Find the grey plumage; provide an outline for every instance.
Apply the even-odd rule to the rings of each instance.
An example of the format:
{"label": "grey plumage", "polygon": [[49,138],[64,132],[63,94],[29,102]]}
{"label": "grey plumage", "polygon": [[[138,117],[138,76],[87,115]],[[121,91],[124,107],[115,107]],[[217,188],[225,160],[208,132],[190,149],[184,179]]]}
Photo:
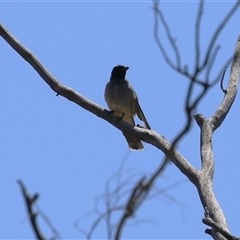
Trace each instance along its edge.
{"label": "grey plumage", "polygon": [[[111,73],[110,81],[106,85],[104,97],[110,110],[114,111],[115,115],[122,118],[122,120],[126,122],[131,125],[135,126],[134,117],[137,113],[138,118],[143,121],[147,129],[151,129],[139,104],[139,101],[136,93],[133,88],[125,78],[126,72],[129,68],[121,65],[116,65],[113,69]],[[128,142],[129,148],[135,150],[144,148],[142,143],[140,139],[128,133],[122,132]]]}

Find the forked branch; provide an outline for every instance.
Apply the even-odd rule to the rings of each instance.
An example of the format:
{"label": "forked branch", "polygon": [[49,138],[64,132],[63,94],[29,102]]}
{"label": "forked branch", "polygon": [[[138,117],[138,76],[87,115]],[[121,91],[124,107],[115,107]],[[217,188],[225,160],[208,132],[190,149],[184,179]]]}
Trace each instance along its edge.
{"label": "forked branch", "polygon": [[19,184],[25,201],[28,214],[29,219],[33,229],[33,231],[35,234],[36,235],[36,239],[41,240],[46,240],[46,239],[41,232],[37,222],[37,213],[34,212],[33,207],[34,204],[38,197],[38,194],[35,194],[31,197],[27,192],[26,188],[21,180],[18,180],[18,184]]}

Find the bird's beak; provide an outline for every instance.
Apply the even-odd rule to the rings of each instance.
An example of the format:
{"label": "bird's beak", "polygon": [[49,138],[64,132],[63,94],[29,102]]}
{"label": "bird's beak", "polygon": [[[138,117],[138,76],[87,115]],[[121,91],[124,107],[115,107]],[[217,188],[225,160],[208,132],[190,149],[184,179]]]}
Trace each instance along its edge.
{"label": "bird's beak", "polygon": [[129,68],[130,67],[125,67],[125,71],[127,71]]}

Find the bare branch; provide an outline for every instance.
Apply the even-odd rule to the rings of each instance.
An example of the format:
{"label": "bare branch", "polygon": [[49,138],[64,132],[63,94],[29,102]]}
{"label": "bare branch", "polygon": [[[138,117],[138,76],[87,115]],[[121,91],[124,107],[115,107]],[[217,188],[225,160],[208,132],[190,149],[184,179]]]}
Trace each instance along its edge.
{"label": "bare branch", "polygon": [[220,78],[221,78],[223,72],[227,65],[228,67],[232,61],[232,57],[233,59],[232,55],[231,58],[230,56],[228,60],[226,60],[226,61],[222,66],[220,69],[222,70],[220,71],[219,72],[215,79],[212,81],[211,86],[212,87],[217,83],[218,83]]}
{"label": "bare branch", "polygon": [[127,219],[133,216],[138,208],[139,208],[149,193],[155,182],[155,181],[160,175],[162,173],[169,162],[166,158],[157,170],[150,178],[148,181],[144,181],[146,177],[141,178],[137,184],[136,184],[126,205],[124,213],[122,217],[119,222],[115,237],[115,240],[120,239],[120,236],[125,223],[126,223]]}
{"label": "bare branch", "polygon": [[[175,148],[180,139],[188,132],[192,124],[192,113],[211,87],[212,87],[219,81],[222,71],[220,71],[216,79],[210,82],[210,73],[216,58],[218,51],[220,47],[213,48],[220,33],[230,18],[239,6],[240,1],[237,2],[222,21],[214,33],[207,50],[203,64],[200,64],[200,26],[204,2],[201,0],[196,21],[195,43],[196,55],[196,60],[195,58],[196,65],[192,75],[189,74],[187,67],[182,68],[177,65],[174,65],[169,59],[167,62],[169,66],[189,79],[190,81],[187,91],[185,102],[185,114],[187,118],[186,123],[182,130],[175,139],[172,144],[171,150]],[[230,80],[230,84],[232,89],[231,93],[227,93],[221,105],[222,107],[226,106],[225,111],[221,108],[217,111],[211,119],[207,120],[203,115],[199,114],[195,116],[195,120],[196,120],[201,129],[201,153],[202,167],[201,171],[196,171],[194,168],[192,179],[188,177],[194,184],[197,187],[203,207],[210,209],[210,217],[216,222],[221,224],[224,228],[228,229],[228,227],[223,213],[217,201],[212,188],[212,181],[214,170],[214,162],[212,150],[212,136],[213,132],[221,123],[224,119],[232,104],[236,95],[232,92],[236,92],[238,83],[236,78],[239,78],[239,74],[236,74],[234,82]],[[200,84],[203,88],[201,92],[191,100],[195,84]],[[208,232],[214,238],[222,239],[222,236],[213,230]],[[157,30],[156,19],[155,22],[155,38],[159,46],[160,40],[157,35]],[[233,62],[232,71],[238,72],[240,68],[239,64],[234,64]],[[205,72],[206,76],[204,81],[198,79],[199,74]],[[240,55],[235,53],[235,58]],[[155,9],[159,6],[155,3]],[[162,19],[160,18],[161,22],[165,25]],[[164,50],[160,51],[164,53]],[[164,57],[166,61],[166,56],[164,56]],[[170,61],[172,65],[169,64]]]}
{"label": "bare branch", "polygon": [[[179,53],[179,59],[180,57],[179,50],[175,44],[173,48],[173,45],[175,42],[170,32],[170,29],[164,18],[162,13],[159,7],[159,0],[154,2],[154,10],[155,14],[154,27],[154,37],[158,46],[162,53],[164,58],[168,64],[171,68],[184,76],[191,81],[194,81],[194,84],[198,84],[204,88],[206,88],[206,92],[217,83],[219,79],[219,74],[221,77],[222,69],[214,80],[210,84],[209,76],[218,51],[220,47],[218,45],[215,49],[214,46],[219,35],[229,20],[233,15],[237,9],[240,5],[240,1],[238,0],[233,7],[227,14],[225,18],[221,22],[213,35],[206,52],[203,64],[200,64],[200,26],[203,13],[204,0],[200,0],[200,4],[198,10],[195,26],[195,47],[196,51],[195,60],[195,68],[192,74],[190,74],[187,66],[181,67],[181,63],[177,61],[175,65],[167,54],[164,48],[158,35],[158,18],[163,25],[167,36],[169,41],[177,57]],[[206,71],[206,76],[204,82],[196,77],[202,72]],[[231,60],[227,60],[224,66],[227,66]],[[190,94],[192,91],[189,91]]]}
{"label": "bare branch", "polygon": [[[142,204],[156,180],[164,170],[170,159],[186,177],[197,186],[203,206],[210,208],[210,216],[215,222],[220,223],[227,228],[227,223],[214,195],[212,187],[212,181],[214,169],[214,164],[211,144],[213,131],[217,129],[225,118],[233,102],[236,95],[239,75],[239,58],[239,39],[234,57],[228,91],[220,107],[209,121],[201,115],[196,115],[195,118],[201,129],[201,149],[202,167],[201,171],[196,170],[176,149],[178,143],[188,132],[192,125],[192,113],[214,83],[209,84],[209,76],[218,51],[218,47],[214,48],[215,43],[220,33],[227,22],[239,6],[240,0],[235,4],[233,9],[229,12],[217,29],[211,40],[202,65],[199,64],[200,60],[200,26],[203,8],[203,0],[200,4],[196,24],[195,42],[196,54],[196,64],[194,73],[190,75],[187,67],[181,67],[181,61],[179,50],[162,13],[159,9],[158,5],[159,1],[154,1],[155,21],[154,36],[164,58],[171,68],[182,74],[190,80],[185,101],[185,112],[187,119],[183,128],[171,144],[161,135],[153,131],[137,127],[133,127],[117,118],[108,111],[84,97],[72,89],[65,86],[60,83],[49,73],[32,53],[22,45],[0,24],[0,34],[10,46],[32,66],[43,79],[56,93],[79,105],[83,108],[104,119],[117,128],[137,136],[142,140],[151,144],[161,150],[166,156],[164,160],[157,170],[152,175],[148,181],[143,177],[136,185],[125,207],[125,211],[118,227],[115,238],[119,239],[123,227],[127,219],[133,215],[138,207]],[[158,19],[160,19],[176,58],[176,64],[171,61],[158,36]],[[110,227],[110,213],[118,208],[111,208],[111,200],[106,196],[107,202],[106,201],[107,212],[100,215],[92,227],[87,237],[90,239],[95,228],[103,218],[107,219],[107,226]],[[192,100],[193,89],[196,84],[202,86],[202,91]],[[206,77],[205,81],[199,80],[198,74],[206,70]],[[107,195],[112,194],[107,188]],[[109,231],[108,238],[113,234]],[[213,216],[215,212],[217,212],[217,216]],[[209,199],[213,200],[211,203]]]}
{"label": "bare branch", "polygon": [[[112,215],[116,212],[121,211],[125,209],[125,204],[123,204],[123,200],[125,202],[126,198],[132,190],[132,185],[135,185],[136,178],[139,178],[140,173],[130,171],[126,170],[123,173],[122,165],[121,163],[120,169],[115,173],[107,180],[105,188],[105,192],[95,199],[93,211],[90,212],[81,217],[78,221],[76,221],[74,225],[76,229],[78,229],[81,233],[85,235],[87,239],[91,239],[94,232],[101,222],[105,221],[108,235],[108,239],[113,239],[112,233],[116,227],[112,222]],[[80,227],[80,221],[88,216],[92,214],[98,215],[91,225],[88,231],[86,231]],[[105,208],[102,212],[99,208],[99,202],[104,202]],[[121,175],[126,174],[126,177],[121,181],[119,181],[119,174]],[[116,187],[114,184],[115,180],[117,182]],[[119,172],[121,168],[122,172]]]}
{"label": "bare branch", "polygon": [[83,108],[87,110],[104,119],[120,130],[125,131],[137,136],[142,140],[151,144],[161,150],[183,173],[191,179],[193,178],[194,169],[189,162],[187,162],[181,154],[177,150],[172,151],[170,143],[161,135],[153,131],[144,128],[134,127],[128,124],[123,121],[119,121],[119,118],[112,114],[108,111],[84,97],[70,88],[65,86],[60,83],[44,68],[33,54],[22,45],[11,35],[7,31],[1,24],[0,26],[0,33],[3,38],[30,64],[53,90],[69,100],[77,104]]}
{"label": "bare branch", "polygon": [[[209,56],[209,62],[207,66],[206,65],[206,69],[205,82],[208,83],[210,82],[210,74],[213,67],[213,65],[215,61],[217,54],[220,49],[220,46],[216,46],[216,48],[214,49],[212,54],[210,58]],[[211,86],[213,86],[213,83],[211,83]],[[216,80],[219,81],[219,80],[220,79]]]}
{"label": "bare branch", "polygon": [[240,69],[240,36],[239,36],[237,41],[231,69],[229,84],[227,90],[227,92],[221,104],[218,109],[215,113],[211,118],[211,122],[213,125],[213,131],[217,129],[221,124],[227,115],[235,99],[237,92],[239,83]]}
{"label": "bare branch", "polygon": [[31,198],[29,194],[28,195],[26,188],[21,180],[19,180],[17,181],[20,186],[23,196],[25,200],[26,205],[29,219],[33,229],[33,231],[35,234],[37,239],[40,240],[46,240],[46,239],[41,232],[36,219],[37,215],[34,211],[33,209],[33,205],[37,199],[38,198],[38,194],[34,194],[33,198],[32,196]]}
{"label": "bare branch", "polygon": [[200,0],[200,4],[199,5],[197,17],[196,21],[196,25],[195,30],[196,28],[195,35],[195,43],[196,55],[195,60],[196,58],[195,68],[195,72],[198,72],[199,68],[200,56],[200,26],[203,13],[204,1],[205,0]]}
{"label": "bare branch", "polygon": [[94,232],[96,228],[97,228],[101,221],[103,221],[109,214],[114,212],[123,210],[124,209],[124,205],[120,206],[116,206],[108,209],[108,210],[98,214],[97,218],[96,218],[88,231],[86,231],[79,226],[80,225],[80,221],[86,217],[87,216],[92,214],[93,212],[88,213],[90,214],[86,214],[83,216],[77,221],[76,221],[74,225],[76,229],[86,236],[86,239],[90,240],[91,239]]}
{"label": "bare branch", "polygon": [[[171,159],[171,155],[176,147],[178,142],[187,134],[192,124],[192,112],[207,93],[208,89],[212,86],[208,82],[208,78],[202,82],[203,90],[195,98],[191,104],[191,95],[192,95],[195,83],[201,82],[195,78],[199,71],[204,70],[197,67],[196,68],[193,78],[192,76],[190,81],[185,102],[185,111],[187,118],[185,125],[180,133],[176,137],[173,142],[168,152],[165,151],[166,157],[162,164],[159,168],[152,176],[150,180],[145,184],[141,180],[136,186],[130,198],[126,208],[128,211],[125,210],[125,212],[119,224],[119,227],[117,231],[115,240],[119,238],[121,230],[124,224],[128,217],[132,216],[135,209],[130,209],[133,211],[129,211],[128,207],[130,203],[133,204],[133,203],[138,197],[142,197],[143,192],[145,196],[149,191],[153,185],[156,179],[165,168],[168,162],[167,156]],[[189,179],[191,181],[195,184],[198,189],[199,183],[202,179],[197,171],[193,168],[191,168],[191,171],[183,172]],[[205,65],[208,67],[207,76],[209,75],[217,54],[219,47],[216,48],[211,57],[209,65]],[[209,179],[212,179],[213,173],[213,169],[208,172],[210,177]],[[168,28],[164,19],[165,18],[160,18],[164,26]],[[155,11],[162,16],[160,11],[157,9],[158,5],[155,5]],[[184,72],[177,66],[173,68],[179,72]],[[166,30],[169,39],[171,38],[170,31]],[[140,194],[136,196],[135,192],[138,188]],[[203,5],[200,5],[200,13],[201,15]],[[212,191],[212,199],[216,200],[214,195]],[[218,206],[217,201],[214,201],[215,206]],[[162,49],[161,43],[157,36],[157,41],[159,41]],[[181,166],[178,165],[178,168],[182,171]],[[165,54],[164,59],[169,59]],[[203,169],[205,169],[206,165],[207,164],[203,165]],[[199,16],[199,25],[201,16]],[[143,189],[148,191],[144,193]],[[219,212],[221,210],[219,206],[218,208]],[[156,33],[157,24],[155,30],[155,35]],[[164,51],[161,49],[164,55]],[[185,74],[187,71],[185,68]],[[141,186],[141,192],[139,189]],[[191,77],[186,74],[188,77]],[[198,45],[198,43],[195,44]]]}
{"label": "bare branch", "polygon": [[[183,183],[186,183],[187,181],[185,178],[184,180],[180,180],[162,189],[159,189],[155,186],[153,190],[152,191],[153,193],[147,198],[150,199],[154,198],[158,195],[162,196],[163,195],[168,191]],[[172,197],[168,197],[170,196],[168,195],[165,196],[171,200],[173,200],[173,198]],[[180,203],[179,201],[178,203]]]}
{"label": "bare branch", "polygon": [[[220,225],[215,222],[210,218],[208,217],[204,217],[202,220],[203,223],[213,228],[218,232],[222,234],[226,239],[231,240],[240,240],[240,238],[234,236],[230,234],[228,230],[225,229]],[[210,234],[211,229],[209,232]]]}
{"label": "bare branch", "polygon": [[[177,63],[178,67],[177,68],[175,65],[170,59],[162,44],[158,35],[158,18],[160,15],[160,19],[164,21],[165,24],[163,25],[168,29],[169,29],[167,25],[161,12],[158,7],[159,3],[158,1],[154,1],[153,3],[154,3],[155,20],[154,29],[154,36],[157,44],[161,52],[162,53],[165,60],[169,65],[171,67],[175,70],[176,70],[177,72],[179,67],[180,69],[180,60],[177,61]],[[175,46],[176,49],[177,49],[175,45],[174,45],[175,43],[173,39],[169,41]],[[175,51],[176,54],[176,50]],[[177,51],[178,53],[178,50]]]}
{"label": "bare branch", "polygon": [[42,217],[53,233],[56,237],[56,238],[61,239],[62,239],[62,238],[59,232],[58,231],[53,225],[50,220],[37,204],[35,206],[37,210],[37,213],[40,214],[38,215]]}
{"label": "bare branch", "polygon": [[179,69],[181,66],[181,60],[179,51],[177,45],[176,47],[176,42],[172,35],[170,31],[170,29],[164,17],[162,12],[159,7],[158,8],[159,3],[158,1],[154,1],[154,10],[157,15],[160,19],[163,25],[168,39],[171,46],[172,47],[175,54],[176,60],[176,65]]}
{"label": "bare branch", "polygon": [[[214,171],[214,161],[212,149],[212,140],[213,132],[221,125],[230,109],[233,103],[236,96],[239,83],[240,71],[240,37],[239,35],[237,42],[234,55],[232,64],[230,78],[227,93],[224,98],[220,106],[210,119],[206,119],[202,114],[198,114],[194,117],[197,123],[201,129],[201,152],[202,168],[198,176],[198,180],[196,184],[202,204],[204,209],[208,209],[208,216],[215,222],[228,231],[228,226],[224,215],[219,204],[218,203],[214,194],[212,186],[212,182]],[[213,238],[224,239],[219,233],[214,230],[207,231]]]}
{"label": "bare branch", "polygon": [[[84,97],[72,89],[63,85],[54,78],[32,53],[21,44],[4,28],[2,24],[0,24],[0,34],[12,48],[30,64],[37,72],[43,79],[56,93],[77,104],[83,108],[91,112],[99,117],[104,119],[120,130],[135,134],[140,137],[144,141],[149,143],[154,141],[150,139],[157,137],[158,134],[151,134],[153,131],[148,130],[144,128],[134,127],[130,125],[123,121],[119,121],[119,118],[110,112],[93,102]],[[154,140],[155,144],[162,138],[160,135],[160,138]],[[161,148],[165,146],[160,147]]]}
{"label": "bare branch", "polygon": [[[119,121],[119,118],[112,114],[95,103],[89,100],[78,93],[72,89],[63,85],[56,80],[41,64],[34,55],[21,44],[0,24],[0,34],[9,44],[15,50],[34,68],[43,79],[55,92],[69,100],[77,104],[83,108],[91,112],[99,117],[104,119],[117,128],[123,131],[126,131],[134,135],[138,136],[142,140],[151,144],[155,146],[165,153],[170,150],[170,143],[162,136],[153,131],[144,128],[134,127],[130,125],[123,121]],[[184,158],[178,159],[173,155],[180,157],[182,156],[176,151],[176,154],[172,154],[174,159],[170,159],[179,165],[182,165],[181,161],[185,161]],[[187,172],[188,168],[184,171]]]}
{"label": "bare branch", "polygon": [[[142,200],[143,199],[142,197],[143,195],[142,195],[144,187],[143,182],[145,178],[144,177],[140,179],[140,180],[136,185],[131,195],[125,208],[125,211],[123,216],[121,219],[119,224],[118,225],[115,238],[113,239],[118,240],[120,239],[120,235],[123,228],[124,224],[127,219],[133,215],[136,209],[140,205],[142,201],[140,203],[140,195]],[[145,198],[146,194],[144,194],[144,196]]]}
{"label": "bare branch", "polygon": [[223,82],[226,70],[227,70],[227,68],[226,66],[223,72],[220,84],[220,87],[224,94],[225,92],[225,94],[228,92],[226,91],[228,90],[224,89],[223,84]]}
{"label": "bare branch", "polygon": [[219,27],[218,27],[213,35],[211,40],[209,44],[208,50],[207,50],[205,58],[203,62],[202,66],[200,66],[200,68],[204,68],[207,65],[210,58],[211,53],[218,37],[221,32],[229,20],[233,15],[236,11],[240,5],[240,1],[238,0],[237,0],[233,7],[232,8],[227,14],[225,17],[219,25]]}
{"label": "bare branch", "polygon": [[[34,194],[33,197],[30,197],[30,196],[27,192],[26,188],[21,180],[17,180],[18,184],[19,184],[22,191],[22,193],[24,197],[27,209],[29,219],[32,227],[37,239],[40,240],[44,240],[46,239],[41,232],[37,222],[37,216],[40,215],[44,220],[50,228],[53,233],[55,238],[62,239],[59,233],[53,225],[45,214],[41,211],[40,207],[37,206],[36,202],[39,196],[38,194]],[[34,212],[33,207],[34,203],[35,205],[36,210],[37,208],[37,212]]]}

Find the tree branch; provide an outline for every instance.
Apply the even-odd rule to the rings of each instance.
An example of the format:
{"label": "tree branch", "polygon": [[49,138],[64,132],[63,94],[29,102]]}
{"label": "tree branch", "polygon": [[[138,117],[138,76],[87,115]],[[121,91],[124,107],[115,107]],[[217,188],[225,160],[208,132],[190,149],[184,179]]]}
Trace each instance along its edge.
{"label": "tree branch", "polygon": [[227,69],[227,68],[226,66],[223,72],[220,84],[220,87],[224,94],[228,93],[227,92],[227,91],[228,90],[224,89],[223,84],[225,73]]}
{"label": "tree branch", "polygon": [[[198,176],[198,180],[196,184],[202,204],[204,209],[208,209],[209,217],[223,228],[229,231],[225,217],[222,211],[220,206],[217,201],[213,191],[212,185],[212,181],[214,172],[214,159],[212,149],[212,140],[213,132],[221,125],[230,109],[234,101],[236,96],[239,83],[240,71],[240,37],[239,35],[237,42],[234,54],[231,70],[229,84],[226,92],[227,92],[221,104],[217,110],[210,119],[206,119],[202,114],[198,114],[194,116],[195,119],[201,130],[201,152],[202,168]],[[212,231],[208,231],[214,239],[224,239],[222,235],[218,233],[215,229],[210,230]]]}
{"label": "tree branch", "polygon": [[35,234],[37,239],[40,240],[46,240],[46,239],[41,232],[36,219],[37,215],[34,211],[33,209],[33,205],[37,199],[38,198],[38,194],[34,194],[33,198],[32,196],[31,198],[29,194],[28,195],[26,188],[21,180],[19,180],[17,181],[20,186],[23,196],[25,200],[26,205],[29,219],[33,229],[33,231]]}
{"label": "tree branch", "polygon": [[240,35],[237,40],[237,41],[232,63],[230,76],[229,83],[227,90],[227,92],[221,104],[218,109],[215,113],[211,118],[210,120],[213,125],[213,130],[215,131],[222,123],[230,110],[231,107],[234,101],[237,94],[238,87],[239,83],[240,69]]}
{"label": "tree branch", "polygon": [[240,0],[237,0],[233,7],[232,8],[227,14],[220,24],[219,23],[219,27],[218,27],[213,35],[208,47],[205,58],[201,67],[202,68],[204,68],[208,63],[208,61],[210,58],[211,53],[218,37],[222,30],[225,26],[232,16],[236,11],[240,5]]}
{"label": "tree branch", "polygon": [[195,47],[196,55],[195,60],[196,58],[195,62],[196,61],[195,65],[195,69],[196,73],[199,69],[200,56],[200,27],[201,21],[203,14],[204,0],[201,0],[200,3],[199,7],[196,21],[195,34]]}
{"label": "tree branch", "polygon": [[[157,32],[158,28],[158,16],[163,25],[169,42],[175,54],[176,60],[176,67],[173,68],[175,69],[180,69],[181,67],[181,60],[179,50],[176,44],[176,42],[172,35],[170,31],[170,29],[164,17],[162,12],[159,7],[159,1],[154,1],[153,4],[154,4],[155,18],[155,38],[159,40]],[[170,59],[167,55],[167,54],[161,44],[159,44],[160,49],[166,61],[173,67],[174,65],[170,60]],[[160,43],[160,41],[157,41],[157,43]]]}
{"label": "tree branch", "polygon": [[[189,163],[182,157],[180,153],[171,147],[171,145],[164,137],[157,133],[153,131],[148,130],[144,128],[134,127],[122,121],[119,121],[119,119],[109,112],[98,105],[87,99],[72,89],[63,85],[56,80],[41,64],[37,58],[27,49],[21,44],[0,24],[0,34],[11,47],[30,64],[50,87],[58,94],[77,104],[83,108],[91,112],[99,117],[104,119],[120,130],[126,131],[141,138],[142,140],[151,144],[159,149],[164,152],[167,157],[163,165],[161,166],[166,166],[167,158],[171,160],[192,182],[194,177],[194,172],[196,172],[190,163]],[[129,217],[133,207],[136,209],[135,202],[134,200],[134,205],[131,199],[138,199],[139,203],[141,203],[151,187],[157,177],[163,171],[163,167],[160,167],[149,181],[143,186],[138,185],[136,189],[137,195],[132,196],[129,201],[129,204],[127,204],[127,213],[126,211],[124,217],[122,220],[122,226],[127,218]],[[116,235],[120,234],[121,227]],[[98,224],[98,221],[95,223]],[[92,230],[89,232],[92,233]]]}
{"label": "tree branch", "polygon": [[[231,240],[240,240],[240,238],[236,237],[232,235],[220,225],[215,222],[210,218],[208,217],[204,217],[202,220],[203,223],[213,228],[218,232],[222,234],[226,239]],[[210,231],[207,231],[211,233],[211,229]]]}
{"label": "tree branch", "polygon": [[151,144],[159,149],[167,155],[170,160],[176,165],[186,174],[193,168],[190,163],[185,160],[178,151],[170,152],[171,144],[167,141],[165,137],[153,131],[142,128],[136,126],[134,127],[128,124],[123,121],[119,121],[119,118],[110,112],[93,102],[84,97],[72,89],[63,85],[54,78],[32,53],[21,44],[0,24],[0,34],[7,43],[21,56],[32,66],[43,79],[56,93],[77,104],[86,110],[92,113],[105,120],[117,128],[122,131],[126,131],[140,138],[144,141]]}
{"label": "tree branch", "polygon": [[[173,69],[190,79],[187,97],[185,103],[186,114],[188,119],[184,128],[176,138],[172,145],[161,135],[153,131],[142,128],[132,126],[122,121],[100,106],[84,97],[72,89],[63,85],[56,80],[39,61],[33,54],[20,43],[0,24],[0,34],[3,38],[22,58],[28,62],[51,88],[56,93],[77,104],[86,110],[105,120],[120,130],[125,131],[137,136],[142,140],[151,144],[161,150],[166,156],[165,161],[146,183],[141,179],[130,196],[121,224],[123,226],[126,219],[132,215],[136,208],[136,203],[139,206],[151,188],[155,180],[163,170],[167,164],[169,159],[173,162],[188,179],[195,184],[198,190],[203,206],[210,209],[210,217],[216,222],[227,228],[225,219],[220,207],[217,202],[212,189],[212,181],[214,170],[214,164],[211,144],[213,132],[219,127],[225,118],[236,96],[240,67],[239,63],[240,59],[239,50],[239,38],[238,41],[231,71],[231,76],[228,88],[228,92],[219,108],[209,121],[201,115],[197,115],[194,117],[201,129],[201,151],[202,167],[201,171],[196,170],[175,148],[180,139],[188,132],[192,124],[192,120],[191,116],[193,111],[212,85],[208,84],[207,80],[203,81],[199,80],[197,76],[200,72],[204,70],[208,62],[212,59],[211,63],[207,71],[209,76],[212,65],[217,53],[217,50],[212,53],[214,45],[219,34],[228,20],[233,14],[235,9],[231,10],[215,32],[211,41],[203,64],[199,67],[200,52],[198,39],[196,41],[197,57],[195,71],[191,76],[186,68],[181,68],[179,51],[167,25],[157,5],[155,5],[156,18],[159,17],[163,24],[169,40],[175,53],[177,63],[174,66],[163,47],[157,35],[157,19],[155,25],[155,38],[163,54],[165,59]],[[191,104],[191,96],[194,84],[199,84],[204,87],[202,91]],[[199,14],[197,26],[200,28],[200,23],[203,5],[199,6]],[[19,182],[23,193],[27,196],[24,186]],[[234,7],[238,8],[240,1]],[[195,36],[199,36],[198,31]]]}

